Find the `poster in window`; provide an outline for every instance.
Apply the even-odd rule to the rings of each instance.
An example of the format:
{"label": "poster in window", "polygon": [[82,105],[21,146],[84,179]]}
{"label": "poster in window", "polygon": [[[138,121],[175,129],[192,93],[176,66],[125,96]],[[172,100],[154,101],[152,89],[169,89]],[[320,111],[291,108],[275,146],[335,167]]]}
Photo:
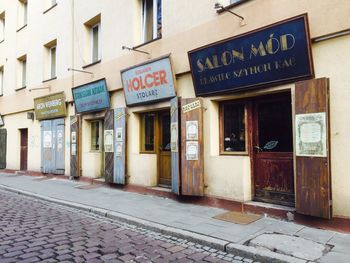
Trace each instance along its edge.
{"label": "poster in window", "polygon": [[72,156],[76,156],[76,150],[77,148],[75,143],[71,144],[71,154]]}
{"label": "poster in window", "polygon": [[171,152],[178,152],[178,122],[172,122],[171,125]]}
{"label": "poster in window", "polygon": [[198,121],[186,121],[186,140],[198,140]]}
{"label": "poster in window", "polygon": [[124,128],[116,128],[116,141],[118,142],[122,142],[123,140],[123,131],[122,133],[123,129]]}
{"label": "poster in window", "polygon": [[302,114],[298,114],[295,116],[296,138],[296,156],[322,157],[327,157],[326,140],[326,115],[325,111],[320,113]]}
{"label": "poster in window", "polygon": [[105,130],[104,133],[104,146],[105,152],[112,152],[114,151],[113,142],[113,130]]}
{"label": "poster in window", "polygon": [[71,135],[71,141],[72,143],[76,143],[76,132],[72,132]]}
{"label": "poster in window", "polygon": [[199,146],[198,141],[187,141],[186,144],[186,160],[198,160],[199,152]]}
{"label": "poster in window", "polygon": [[123,142],[116,142],[116,148],[115,152],[116,156],[122,156],[123,148]]}
{"label": "poster in window", "polygon": [[43,141],[43,147],[46,148],[52,148],[52,132],[50,131],[44,131],[43,136],[44,136]]}

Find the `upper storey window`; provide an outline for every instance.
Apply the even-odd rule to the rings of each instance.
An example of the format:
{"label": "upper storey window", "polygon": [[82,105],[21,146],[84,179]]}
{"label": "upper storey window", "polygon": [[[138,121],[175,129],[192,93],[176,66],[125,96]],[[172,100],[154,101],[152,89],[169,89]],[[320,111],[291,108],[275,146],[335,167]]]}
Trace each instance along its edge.
{"label": "upper storey window", "polygon": [[2,12],[0,15],[0,42],[2,42],[5,38],[5,12]]}
{"label": "upper storey window", "polygon": [[161,0],[141,0],[141,25],[142,33],[141,38],[143,43],[151,41],[158,38],[161,38],[162,34],[162,13]]}
{"label": "upper storey window", "polygon": [[28,13],[28,0],[19,0],[18,17],[18,24],[19,28],[21,28],[27,25]]}

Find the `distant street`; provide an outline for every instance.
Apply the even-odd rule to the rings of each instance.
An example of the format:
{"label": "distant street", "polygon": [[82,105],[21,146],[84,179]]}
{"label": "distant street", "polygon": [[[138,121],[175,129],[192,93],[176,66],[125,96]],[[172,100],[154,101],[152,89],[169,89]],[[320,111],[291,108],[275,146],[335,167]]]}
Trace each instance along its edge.
{"label": "distant street", "polygon": [[110,221],[104,218],[93,217],[82,212],[26,197],[0,190],[0,262],[110,262],[244,262],[252,262],[252,260],[237,257],[206,247],[150,231]]}

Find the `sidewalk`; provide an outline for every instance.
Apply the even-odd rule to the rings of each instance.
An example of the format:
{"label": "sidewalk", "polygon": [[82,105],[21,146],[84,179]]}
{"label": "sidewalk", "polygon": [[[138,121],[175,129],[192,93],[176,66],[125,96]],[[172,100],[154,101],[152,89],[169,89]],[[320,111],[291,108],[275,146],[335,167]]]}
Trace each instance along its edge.
{"label": "sidewalk", "polygon": [[215,219],[213,217],[226,211],[216,208],[180,203],[170,199],[148,195],[143,195],[101,186],[89,189],[79,189],[78,186],[87,185],[87,183],[78,182],[61,179],[38,180],[38,177],[28,176],[21,176],[10,174],[0,174],[0,189],[9,190],[84,210],[147,228],[167,234],[191,240],[241,256],[253,256],[257,261],[266,262],[329,262],[346,263],[350,262],[350,235],[307,227],[297,224],[274,219],[266,217],[247,225],[236,224]]}

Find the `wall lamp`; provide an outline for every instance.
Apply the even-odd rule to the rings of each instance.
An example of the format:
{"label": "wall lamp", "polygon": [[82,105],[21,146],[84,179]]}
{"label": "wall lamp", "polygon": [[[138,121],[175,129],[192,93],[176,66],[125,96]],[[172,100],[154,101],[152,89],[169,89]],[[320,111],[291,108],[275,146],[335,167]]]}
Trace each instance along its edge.
{"label": "wall lamp", "polygon": [[217,2],[216,2],[214,6],[214,9],[217,9],[229,12],[230,13],[239,18],[241,21],[240,25],[242,26],[246,25],[246,23],[243,16],[239,15],[236,13],[231,11],[229,8],[225,7],[221,4]]}
{"label": "wall lamp", "polygon": [[30,92],[34,90],[38,90],[49,89],[50,91],[51,87],[52,86],[48,86],[44,87],[32,88],[28,90]]}
{"label": "wall lamp", "polygon": [[126,50],[133,51],[141,53],[146,54],[149,56],[152,55],[148,52],[144,51],[138,49],[134,47],[131,48],[126,46],[122,46],[122,50]]}

